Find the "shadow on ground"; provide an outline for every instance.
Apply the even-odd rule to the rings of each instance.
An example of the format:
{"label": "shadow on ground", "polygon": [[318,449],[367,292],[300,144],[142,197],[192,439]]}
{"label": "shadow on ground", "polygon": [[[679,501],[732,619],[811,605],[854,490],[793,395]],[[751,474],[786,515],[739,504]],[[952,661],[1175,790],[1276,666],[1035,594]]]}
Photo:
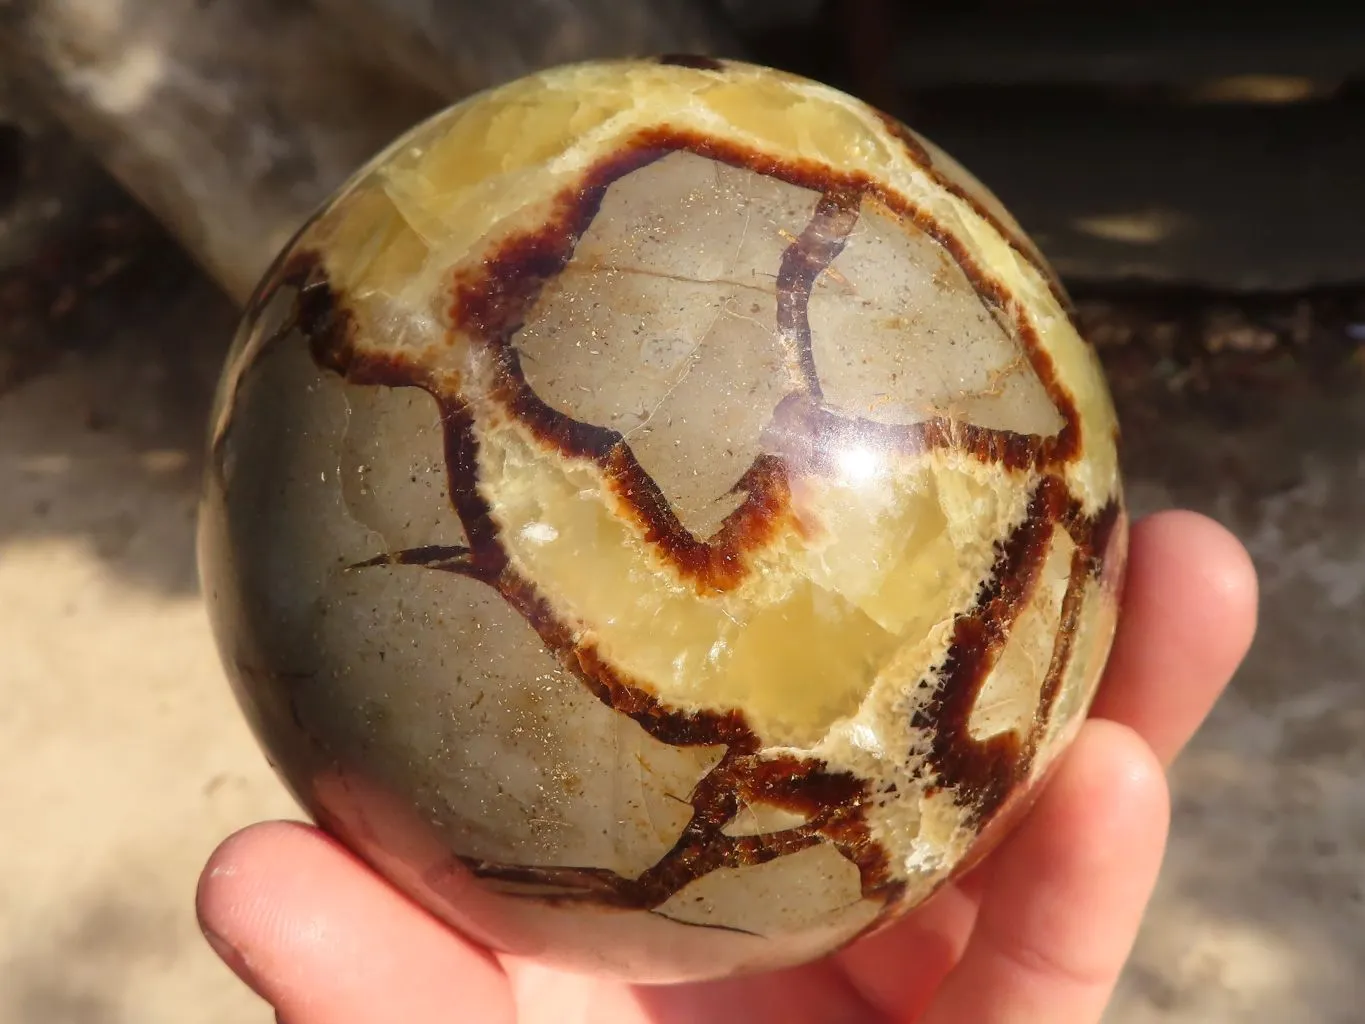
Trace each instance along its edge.
{"label": "shadow on ground", "polygon": [[[0,274],[0,473],[8,493],[0,503],[0,551],[9,543],[78,539],[127,582],[176,594],[194,593],[193,511],[202,459],[206,412],[216,377],[236,323],[236,310],[171,241],[136,211],[116,207],[83,240],[56,239],[27,266]],[[153,517],[125,500],[141,479],[165,502]]]}
{"label": "shadow on ground", "polygon": [[1249,547],[1262,579],[1261,625],[1252,653],[1228,694],[1174,771],[1175,806],[1172,843],[1163,879],[1111,1020],[1117,1022],[1177,1021],[1345,1023],[1359,1021],[1365,968],[1365,623],[1365,389],[1359,375],[1345,367],[1333,380],[1313,382],[1282,374],[1271,387],[1213,389],[1177,397],[1154,376],[1124,396],[1129,478],[1136,512],[1177,505],[1203,511],[1232,528]]}
{"label": "shadow on ground", "polygon": [[9,961],[0,972],[0,1021],[31,1022],[60,1022],[64,1024],[131,1024],[136,1018],[128,1014],[124,991],[109,981],[129,976],[129,967],[143,960],[172,959],[175,943],[168,910],[142,907],[130,902],[126,887],[112,882],[107,890],[74,895],[72,918]]}

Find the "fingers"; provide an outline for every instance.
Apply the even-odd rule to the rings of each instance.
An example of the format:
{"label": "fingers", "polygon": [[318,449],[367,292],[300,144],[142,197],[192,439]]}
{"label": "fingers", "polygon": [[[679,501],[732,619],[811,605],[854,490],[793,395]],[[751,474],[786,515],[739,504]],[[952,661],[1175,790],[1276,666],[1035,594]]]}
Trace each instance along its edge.
{"label": "fingers", "polygon": [[1255,571],[1244,548],[1225,528],[1193,512],[1178,511],[1156,514],[1134,525],[1130,545],[1129,571],[1118,628],[1105,678],[1091,715],[1128,725],[1146,739],[1163,763],[1171,762],[1201,723],[1247,652],[1255,629],[1258,597]]}
{"label": "fingers", "polygon": [[[1256,578],[1249,559],[1238,541],[1219,525],[1192,512],[1165,512],[1146,518],[1133,527],[1124,606],[1106,676],[1094,706],[1093,715],[1125,724],[1145,739],[1163,762],[1171,761],[1204,719],[1247,650],[1256,622]],[[875,1004],[883,1008],[916,1006],[954,964],[971,928],[980,888],[992,875],[979,870],[940,893],[930,904],[880,935],[852,946],[836,958],[856,988]]]}
{"label": "fingers", "polygon": [[1124,726],[1100,721],[1087,723],[1026,823],[997,850],[971,940],[957,966],[949,975],[920,1024],[1035,1024],[1097,1024],[1128,956],[1159,869],[1167,832],[1168,798],[1162,768],[1143,739]]}
{"label": "fingers", "polygon": [[[961,954],[928,1021],[1094,1020],[1128,951],[1165,842],[1165,789],[1146,741],[1162,762],[1172,760],[1208,712],[1247,650],[1256,623],[1256,581],[1246,552],[1223,528],[1193,513],[1173,512],[1151,517],[1133,527],[1129,574],[1114,649],[1092,715],[1108,722],[1088,722],[1033,814],[992,859],[984,905],[966,952],[961,952],[977,908],[975,898],[955,887],[892,930],[841,953],[837,961],[855,988],[876,1005],[905,1007],[922,996]],[[249,829],[227,841],[214,856],[201,882],[199,905],[205,930],[236,972],[277,1009],[284,1024],[346,1024],[374,1020],[511,1022],[510,986],[496,963],[399,895],[334,843],[304,826],[277,823]],[[1012,1017],[991,1009],[1007,994],[1021,1008]]]}
{"label": "fingers", "polygon": [[402,1021],[408,1024],[462,1021],[496,1024],[515,1020],[505,976],[486,953],[465,942],[391,888],[331,840],[308,826],[279,822],[255,826],[228,838],[212,857],[200,881],[197,911],[209,941],[234,971],[276,1009],[283,1024],[371,1024],[375,1021]]}
{"label": "fingers", "polygon": [[862,999],[889,1019],[916,1019],[943,978],[959,960],[977,914],[979,898],[955,883],[949,883],[909,916],[881,932],[861,940],[836,954],[833,960]]}

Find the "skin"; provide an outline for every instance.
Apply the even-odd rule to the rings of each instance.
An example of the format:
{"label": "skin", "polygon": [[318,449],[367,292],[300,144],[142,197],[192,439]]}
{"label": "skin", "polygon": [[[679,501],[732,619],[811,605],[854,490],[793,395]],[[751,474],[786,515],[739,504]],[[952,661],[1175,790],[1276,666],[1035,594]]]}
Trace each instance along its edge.
{"label": "skin", "polygon": [[1204,719],[1249,647],[1255,629],[1257,590],[1254,570],[1243,547],[1220,526],[1193,513],[1169,511],[1134,526],[1123,614],[1108,670],[1090,717],[1023,823],[981,866],[888,930],[806,967],[752,978],[663,988],[636,987],[570,975],[524,960],[499,956],[456,935],[410,902],[322,833],[299,823],[258,824],[232,836],[211,856],[198,888],[198,915],[210,943],[237,974],[275,1008],[281,1024],[352,1024],[399,1020],[413,1024],[646,1024],[713,1022],[985,1024],[1092,1024],[1099,1021],[1129,954],[1158,873],[1167,838],[1169,799],[1164,771]]}

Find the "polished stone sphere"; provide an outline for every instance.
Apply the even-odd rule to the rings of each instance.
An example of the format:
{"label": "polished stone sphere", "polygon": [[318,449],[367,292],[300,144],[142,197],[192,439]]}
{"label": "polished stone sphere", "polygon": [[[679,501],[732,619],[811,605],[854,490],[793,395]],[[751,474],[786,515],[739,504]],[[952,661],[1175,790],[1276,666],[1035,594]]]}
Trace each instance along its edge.
{"label": "polished stone sphere", "polygon": [[473,97],[416,128],[354,177],[299,233],[258,291],[228,360],[214,414],[200,538],[204,585],[227,672],[262,744],[307,811],[401,889],[473,939],[568,968],[657,983],[772,968],[812,959],[894,919],[974,861],[1015,821],[1085,713],[1110,648],[1126,546],[1113,411],[1100,368],[1046,262],[997,200],[945,154],[895,121],[834,90],[771,70],[692,57],[555,69]]}

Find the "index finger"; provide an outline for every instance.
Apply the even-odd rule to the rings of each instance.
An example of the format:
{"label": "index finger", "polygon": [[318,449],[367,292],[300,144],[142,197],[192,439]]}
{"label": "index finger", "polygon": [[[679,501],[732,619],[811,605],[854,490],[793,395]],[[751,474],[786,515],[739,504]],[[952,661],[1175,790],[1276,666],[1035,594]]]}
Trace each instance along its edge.
{"label": "index finger", "polygon": [[1206,717],[1248,651],[1256,627],[1258,592],[1255,570],[1243,545],[1226,529],[1209,518],[1186,510],[1152,514],[1133,526],[1130,563],[1119,626],[1104,681],[1093,704],[1091,716],[1128,725],[1150,745],[1164,765],[1172,762]]}

